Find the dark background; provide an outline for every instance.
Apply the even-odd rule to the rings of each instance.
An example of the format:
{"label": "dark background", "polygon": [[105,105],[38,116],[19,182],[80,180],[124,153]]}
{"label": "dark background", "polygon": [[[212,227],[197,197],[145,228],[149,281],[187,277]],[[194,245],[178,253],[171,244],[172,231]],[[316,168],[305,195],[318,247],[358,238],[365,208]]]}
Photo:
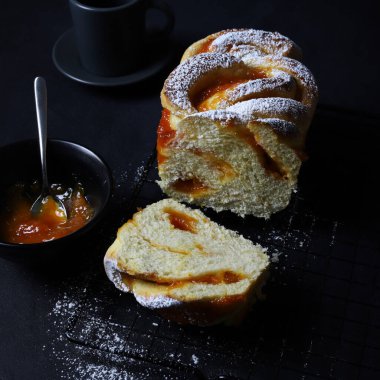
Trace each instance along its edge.
{"label": "dark background", "polygon": [[[70,140],[86,146],[103,156],[110,165],[118,183],[118,192],[125,198],[130,194],[136,169],[154,147],[155,131],[160,114],[159,92],[166,74],[175,66],[175,62],[164,72],[151,80],[129,88],[104,90],[84,86],[71,81],[63,76],[55,69],[51,57],[52,48],[57,38],[71,26],[67,1],[27,0],[17,1],[5,0],[0,4],[0,145],[36,136],[35,110],[32,84],[35,76],[40,75],[46,78],[48,86],[49,133],[51,137]],[[315,75],[320,89],[320,104],[339,107],[360,113],[379,114],[379,11],[375,1],[346,2],[340,1],[276,1],[266,0],[184,1],[168,0],[176,16],[176,24],[173,35],[177,61],[184,48],[196,40],[219,30],[235,27],[249,27],[280,32],[297,42],[303,49],[305,63]],[[0,258],[0,379],[60,379],[59,366],[44,348],[49,342],[49,329],[53,328],[48,317],[57,295],[65,285],[65,276],[58,275],[60,262],[48,272]],[[90,255],[92,247],[89,243],[87,253],[78,248],[77,255]],[[69,275],[80,279],[80,272]],[[362,133],[359,118],[358,133]]]}

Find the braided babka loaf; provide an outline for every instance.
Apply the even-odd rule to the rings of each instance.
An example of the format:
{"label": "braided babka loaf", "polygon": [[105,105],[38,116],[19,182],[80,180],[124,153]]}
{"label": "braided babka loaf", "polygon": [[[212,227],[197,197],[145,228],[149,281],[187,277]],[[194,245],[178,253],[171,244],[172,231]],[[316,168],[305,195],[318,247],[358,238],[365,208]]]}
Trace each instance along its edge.
{"label": "braided babka loaf", "polygon": [[250,306],[260,294],[269,261],[264,249],[239,235],[214,223],[198,210],[193,210],[171,199],[166,199],[153,204],[138,212],[124,225],[119,230],[116,239],[108,250],[104,259],[105,270],[109,278],[119,290],[132,293],[141,305],[154,309],[167,318],[182,323],[208,325],[221,322],[230,323],[238,323]]}
{"label": "braided babka loaf", "polygon": [[165,82],[161,95],[163,110],[158,130],[157,153],[160,179],[159,184],[165,193],[179,200],[220,210],[230,210],[240,215],[251,214],[265,218],[287,206],[297,183],[297,176],[303,159],[305,138],[317,101],[317,87],[310,71],[296,59],[301,56],[299,48],[290,40],[280,34],[253,30],[233,30],[220,32],[195,43],[186,50],[182,62],[169,76]]}

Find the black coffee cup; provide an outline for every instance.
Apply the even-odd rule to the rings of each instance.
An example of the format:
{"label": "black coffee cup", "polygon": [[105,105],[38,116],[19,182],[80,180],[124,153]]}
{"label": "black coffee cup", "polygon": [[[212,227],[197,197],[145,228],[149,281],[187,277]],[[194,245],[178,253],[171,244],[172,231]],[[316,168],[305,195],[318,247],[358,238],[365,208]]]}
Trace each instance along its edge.
{"label": "black coffee cup", "polygon": [[[79,56],[83,67],[90,72],[103,76],[120,76],[134,71],[140,64],[147,44],[151,41],[163,42],[168,36],[174,25],[174,17],[166,3],[161,0],[69,0]],[[153,8],[162,11],[166,17],[166,26],[155,34],[149,34],[146,29],[145,20],[147,10]]]}

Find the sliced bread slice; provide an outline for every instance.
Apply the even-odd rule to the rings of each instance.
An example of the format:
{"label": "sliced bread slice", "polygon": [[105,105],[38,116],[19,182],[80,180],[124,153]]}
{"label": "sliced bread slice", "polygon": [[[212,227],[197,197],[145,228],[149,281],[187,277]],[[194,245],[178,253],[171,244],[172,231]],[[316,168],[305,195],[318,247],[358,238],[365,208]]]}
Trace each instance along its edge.
{"label": "sliced bread slice", "polygon": [[193,210],[171,199],[165,199],[149,206],[134,215],[132,219],[119,229],[116,240],[107,251],[104,261],[106,272],[109,278],[120,290],[133,293],[138,302],[144,306],[159,310],[163,315],[178,322],[205,325],[217,323],[227,319],[236,321],[259,294],[269,261],[264,249],[230,230],[224,228],[213,222],[198,210]]}

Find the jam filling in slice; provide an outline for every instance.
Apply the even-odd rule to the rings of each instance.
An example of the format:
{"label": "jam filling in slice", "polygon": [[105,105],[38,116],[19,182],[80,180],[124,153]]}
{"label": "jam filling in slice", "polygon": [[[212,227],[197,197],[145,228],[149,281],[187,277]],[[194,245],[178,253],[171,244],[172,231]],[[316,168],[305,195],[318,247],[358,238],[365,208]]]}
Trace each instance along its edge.
{"label": "jam filling in slice", "polygon": [[194,218],[186,214],[176,210],[169,208],[167,208],[163,211],[169,215],[169,220],[171,224],[174,228],[193,233],[196,233],[196,225],[198,221]]}
{"label": "jam filling in slice", "polygon": [[186,194],[192,195],[193,197],[200,196],[208,192],[210,188],[198,179],[196,178],[192,178],[188,179],[184,179],[186,180],[179,179],[174,182],[171,186],[175,191],[180,192]]}

